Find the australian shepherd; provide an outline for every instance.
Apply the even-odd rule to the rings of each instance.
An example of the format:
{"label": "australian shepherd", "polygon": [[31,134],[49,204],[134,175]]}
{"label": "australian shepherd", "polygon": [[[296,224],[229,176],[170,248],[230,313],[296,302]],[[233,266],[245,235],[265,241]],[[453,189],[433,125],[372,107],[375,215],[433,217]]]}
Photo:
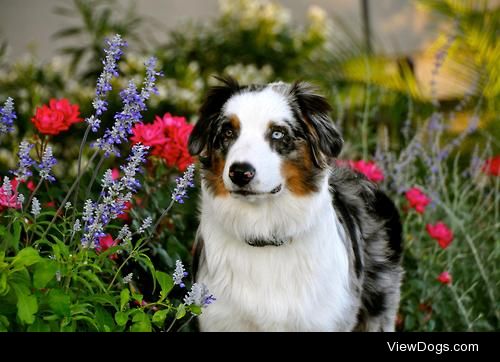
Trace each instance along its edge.
{"label": "australian shepherd", "polygon": [[205,284],[217,299],[199,318],[201,331],[393,331],[399,302],[402,273],[401,260],[401,224],[397,210],[391,200],[364,176],[344,167],[337,166],[334,161],[341,151],[343,140],[329,117],[330,105],[310,84],[304,82],[241,86],[231,78],[220,79],[221,84],[210,89],[200,110],[199,119],[189,139],[189,151],[200,158],[202,184],[200,225],[196,236],[195,277],[197,282]]}

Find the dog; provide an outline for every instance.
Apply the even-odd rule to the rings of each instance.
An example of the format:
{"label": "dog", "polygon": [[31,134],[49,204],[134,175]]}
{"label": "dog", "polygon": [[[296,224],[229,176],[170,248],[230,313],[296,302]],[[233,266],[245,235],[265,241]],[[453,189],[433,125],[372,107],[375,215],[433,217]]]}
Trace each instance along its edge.
{"label": "dog", "polygon": [[196,249],[194,258],[195,280],[206,285],[217,301],[205,309],[199,319],[200,331],[394,331],[403,271],[401,266],[402,228],[398,212],[392,201],[369,180],[348,168],[336,166],[334,161],[342,149],[343,140],[329,116],[330,104],[311,84],[304,82],[243,86],[231,78],[218,78],[221,83],[209,90],[199,112],[199,118],[188,140],[190,154],[199,157],[201,168],[201,191],[200,222],[195,241]]}

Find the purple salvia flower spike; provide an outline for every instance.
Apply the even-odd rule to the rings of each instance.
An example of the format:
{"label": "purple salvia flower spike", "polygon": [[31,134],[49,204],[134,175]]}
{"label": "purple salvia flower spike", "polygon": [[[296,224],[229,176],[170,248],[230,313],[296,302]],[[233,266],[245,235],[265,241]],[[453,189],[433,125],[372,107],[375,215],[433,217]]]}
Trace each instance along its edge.
{"label": "purple salvia flower spike", "polygon": [[4,106],[0,108],[0,134],[6,134],[13,131],[13,121],[17,118],[16,114],[14,110],[14,102],[12,98],[8,97],[4,104]]}
{"label": "purple salvia flower spike", "polygon": [[122,40],[120,35],[116,34],[111,40],[106,39],[106,43],[107,47],[104,50],[106,56],[102,61],[104,68],[97,81],[96,90],[96,96],[92,103],[95,110],[95,114],[85,120],[90,125],[93,132],[97,132],[101,122],[98,117],[104,113],[107,109],[108,104],[105,98],[108,92],[112,89],[111,83],[112,77],[118,77],[117,64],[123,53],[122,47],[127,46],[126,42]]}

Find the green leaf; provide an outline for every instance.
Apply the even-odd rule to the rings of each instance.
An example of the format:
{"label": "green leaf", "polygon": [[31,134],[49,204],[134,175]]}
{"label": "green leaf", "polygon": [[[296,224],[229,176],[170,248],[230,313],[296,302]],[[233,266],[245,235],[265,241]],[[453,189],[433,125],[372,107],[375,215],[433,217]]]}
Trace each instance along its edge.
{"label": "green leaf", "polygon": [[97,286],[103,291],[105,292],[106,291],[106,287],[102,282],[100,278],[94,273],[90,271],[87,270],[79,272],[90,282],[92,282]]}
{"label": "green leaf", "polygon": [[100,331],[110,331],[114,330],[115,326],[115,324],[114,320],[112,316],[104,307],[97,305],[95,308],[95,315],[99,328]]}
{"label": "green leaf", "polygon": [[75,332],[76,330],[77,325],[75,321],[73,320],[67,320],[64,325],[63,324],[60,330],[62,332]]}
{"label": "green leaf", "polygon": [[142,304],[143,296],[142,294],[132,292],[132,298],[140,304],[141,302]]}
{"label": "green leaf", "polygon": [[160,285],[161,289],[161,297],[160,301],[166,298],[169,293],[172,289],[174,285],[174,283],[173,278],[169,275],[165,273],[160,271],[156,271],[156,277]]}
{"label": "green leaf", "polygon": [[67,259],[69,258],[69,250],[67,245],[59,241],[56,241],[56,244],[52,244],[52,248],[55,256],[56,256],[56,259],[62,258]]}
{"label": "green leaf", "polygon": [[9,292],[10,288],[8,284],[7,285],[8,275],[6,271],[0,273],[0,296],[4,296],[5,295]]}
{"label": "green leaf", "polygon": [[133,323],[130,329],[131,332],[151,332],[152,328],[151,323],[149,319],[149,316],[146,314],[141,310],[141,311],[135,314],[132,320]]}
{"label": "green leaf", "polygon": [[23,267],[32,265],[40,261],[41,258],[36,250],[30,247],[28,247],[23,249],[16,255],[12,261],[11,266],[11,272],[13,272],[22,269]]}
{"label": "green leaf", "polygon": [[50,332],[50,326],[46,323],[44,323],[41,319],[37,318],[33,324],[28,327],[27,332]]}
{"label": "green leaf", "polygon": [[186,314],[186,309],[184,304],[180,304],[177,308],[176,316],[175,317],[176,319],[180,319],[184,317]]}
{"label": "green leaf", "polygon": [[162,326],[164,323],[169,311],[168,309],[163,309],[165,310],[160,310],[155,313],[152,318],[152,322],[159,326]]}
{"label": "green leaf", "polygon": [[70,296],[63,291],[59,289],[54,289],[49,292],[48,299],[48,303],[53,312],[59,315],[69,317],[71,313],[70,307],[71,301]]}
{"label": "green leaf", "polygon": [[[79,283],[83,284],[89,290],[91,294],[95,294],[94,289],[90,283],[85,279],[75,274],[75,275],[72,276],[72,278],[76,285]],[[80,286],[77,287],[80,288]]]}
{"label": "green leaf", "polygon": [[89,313],[89,310],[92,306],[92,304],[88,303],[81,303],[77,304],[72,304],[71,307],[71,312],[72,316],[76,316],[74,315]]}
{"label": "green leaf", "polygon": [[13,229],[14,233],[12,235],[11,242],[11,246],[17,251],[19,248],[20,237],[21,231],[21,225],[20,221],[16,221],[13,225]]}
{"label": "green leaf", "polygon": [[44,316],[43,319],[43,320],[50,321],[58,321],[61,317],[59,315],[55,314],[51,314],[51,315]]}
{"label": "green leaf", "polygon": [[156,271],[152,262],[150,258],[145,254],[142,253],[135,259],[145,264],[150,271],[151,275],[153,279],[153,292],[155,291],[156,287],[156,280],[155,275],[156,277]]}
{"label": "green leaf", "polygon": [[54,278],[57,271],[57,265],[54,261],[45,259],[43,262],[37,264],[34,271],[33,278],[33,286],[38,289],[45,288],[48,283]]}
{"label": "green leaf", "polygon": [[91,318],[83,315],[79,315],[72,318],[74,319],[72,320],[77,321],[81,320],[87,322],[89,326],[95,329],[95,331],[98,331],[99,329],[94,319]]}
{"label": "green leaf", "polygon": [[7,332],[10,324],[8,318],[2,315],[0,315],[0,332]]}
{"label": "green leaf", "polygon": [[2,246],[5,248],[13,247],[14,251],[18,251],[19,247],[20,237],[22,225],[21,225],[20,221],[16,221],[12,224],[13,228],[13,233],[10,232],[3,226],[0,227],[0,236],[4,236],[1,238],[6,242]]}
{"label": "green leaf", "polygon": [[35,315],[38,310],[38,305],[36,297],[31,294],[28,287],[25,285],[15,283],[11,285],[17,297],[17,313],[18,317],[21,322],[26,324],[30,324],[34,323],[35,319]]}
{"label": "green leaf", "polygon": [[125,312],[116,312],[115,315],[115,320],[118,326],[123,327],[121,326],[125,326],[128,321],[129,317],[129,311]]}
{"label": "green leaf", "polygon": [[199,315],[202,313],[202,308],[199,306],[195,305],[191,305],[190,304],[189,309],[193,314],[198,316]]}
{"label": "green leaf", "polygon": [[86,296],[86,301],[93,302],[93,304],[97,303],[103,306],[108,305],[112,306],[115,310],[118,310],[118,307],[115,301],[116,298],[106,294],[94,294],[96,295],[91,295],[87,297]]}
{"label": "green leaf", "polygon": [[129,289],[123,289],[120,293],[120,310],[123,311],[126,305],[129,303],[130,299],[130,293]]}

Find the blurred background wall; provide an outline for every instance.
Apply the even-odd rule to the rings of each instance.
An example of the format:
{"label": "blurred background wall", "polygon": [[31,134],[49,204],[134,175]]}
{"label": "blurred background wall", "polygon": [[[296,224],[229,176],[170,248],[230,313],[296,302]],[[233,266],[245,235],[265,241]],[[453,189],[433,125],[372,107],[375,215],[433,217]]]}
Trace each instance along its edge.
{"label": "blurred background wall", "polygon": [[[371,30],[370,34],[375,51],[391,54],[413,54],[422,50],[433,40],[439,27],[446,27],[447,25],[420,7],[413,0],[366,0],[368,7],[368,18]],[[7,41],[9,46],[8,59],[13,60],[28,52],[33,52],[42,60],[50,59],[61,42],[57,44],[51,37],[55,32],[71,24],[67,18],[54,14],[54,8],[69,1],[59,0],[0,0],[0,40]],[[158,40],[164,40],[169,29],[189,20],[201,21],[212,18],[218,14],[218,0],[137,0],[137,12],[150,18],[149,26],[144,31],[150,32],[150,36]],[[354,32],[361,33],[363,28],[362,0],[280,0],[276,1],[291,10],[291,17],[299,23],[305,20],[307,9],[314,4],[326,11],[328,15],[338,18]],[[117,3],[126,7],[130,0],[117,0]]]}

